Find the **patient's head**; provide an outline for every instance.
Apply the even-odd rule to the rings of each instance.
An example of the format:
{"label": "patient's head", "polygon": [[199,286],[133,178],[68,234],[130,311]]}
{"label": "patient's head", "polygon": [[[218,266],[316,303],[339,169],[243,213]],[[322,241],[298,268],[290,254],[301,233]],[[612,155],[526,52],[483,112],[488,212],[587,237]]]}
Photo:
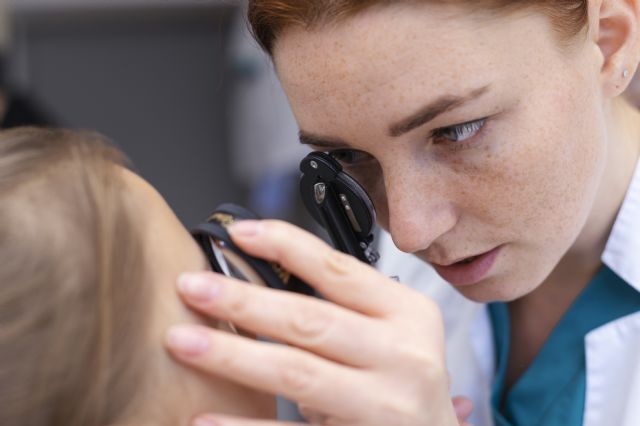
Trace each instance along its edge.
{"label": "patient's head", "polygon": [[123,156],[97,135],[58,130],[21,129],[0,133],[0,424],[84,426],[118,424],[183,424],[193,414],[203,410],[259,417],[273,416],[274,402],[272,398],[220,379],[212,380],[182,368],[163,353],[162,344],[165,328],[175,323],[205,321],[184,308],[175,295],[174,284],[180,271],[207,269],[205,258],[198,247],[157,192],[146,182],[127,169]]}

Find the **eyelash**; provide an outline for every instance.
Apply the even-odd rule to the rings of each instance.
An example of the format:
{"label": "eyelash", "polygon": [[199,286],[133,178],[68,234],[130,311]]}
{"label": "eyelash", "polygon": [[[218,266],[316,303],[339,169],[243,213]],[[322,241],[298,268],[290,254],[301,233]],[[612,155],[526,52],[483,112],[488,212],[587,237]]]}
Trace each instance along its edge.
{"label": "eyelash", "polygon": [[[434,145],[438,145],[449,144],[452,150],[456,151],[468,148],[475,143],[475,138],[482,130],[486,124],[487,118],[484,118],[459,124],[436,129],[432,133],[429,139],[433,140]],[[347,160],[343,157],[359,155],[370,159],[370,155],[363,151],[347,149],[339,149],[328,152],[332,157],[345,165],[354,166],[366,161],[367,160],[355,160],[351,159]],[[451,137],[458,138],[452,141]]]}
{"label": "eyelash", "polygon": [[[466,148],[470,146],[474,143],[475,136],[484,128],[487,120],[486,118],[476,120],[434,130],[431,136],[434,144],[450,144],[453,149],[457,150]],[[451,138],[457,138],[454,140]]]}

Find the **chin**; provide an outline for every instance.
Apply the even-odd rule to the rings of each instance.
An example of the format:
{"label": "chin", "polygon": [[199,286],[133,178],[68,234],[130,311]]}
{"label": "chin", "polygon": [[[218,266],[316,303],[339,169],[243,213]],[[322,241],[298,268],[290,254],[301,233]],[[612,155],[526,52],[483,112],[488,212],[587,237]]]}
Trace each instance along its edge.
{"label": "chin", "polygon": [[497,276],[488,278],[470,286],[466,286],[454,287],[458,292],[466,298],[475,302],[481,303],[504,302],[511,302],[520,298],[528,293],[519,288],[513,286],[514,280],[510,280],[506,277]]}

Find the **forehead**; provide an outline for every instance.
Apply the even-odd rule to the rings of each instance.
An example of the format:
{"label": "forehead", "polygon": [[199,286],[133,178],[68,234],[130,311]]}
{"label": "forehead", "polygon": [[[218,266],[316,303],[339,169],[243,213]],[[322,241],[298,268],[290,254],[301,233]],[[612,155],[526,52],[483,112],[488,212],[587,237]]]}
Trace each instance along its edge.
{"label": "forehead", "polygon": [[278,70],[283,77],[296,77],[288,71],[295,68],[305,74],[299,77],[315,77],[320,80],[327,70],[323,65],[330,65],[335,75],[346,75],[351,72],[368,68],[372,60],[393,67],[414,58],[417,51],[426,49],[435,54],[458,48],[465,35],[471,36],[478,28],[469,24],[478,22],[468,19],[461,13],[454,14],[451,6],[411,5],[402,3],[395,5],[371,8],[355,16],[333,23],[322,24],[308,29],[294,26],[284,30],[274,49],[274,57]]}
{"label": "forehead", "polygon": [[536,44],[554,44],[553,32],[545,16],[534,13],[516,13],[504,16],[479,12],[469,13],[468,9],[461,6],[425,4],[408,4],[404,3],[374,8],[335,24],[329,24],[308,30],[296,27],[285,30],[275,46],[274,58],[279,75],[299,119],[304,119],[304,111],[310,105],[326,105],[329,114],[332,107],[358,108],[383,99],[390,101],[391,96],[397,101],[418,93],[436,97],[443,94],[457,94],[492,83],[486,80],[504,78],[516,68],[524,68],[532,61],[530,53]]}

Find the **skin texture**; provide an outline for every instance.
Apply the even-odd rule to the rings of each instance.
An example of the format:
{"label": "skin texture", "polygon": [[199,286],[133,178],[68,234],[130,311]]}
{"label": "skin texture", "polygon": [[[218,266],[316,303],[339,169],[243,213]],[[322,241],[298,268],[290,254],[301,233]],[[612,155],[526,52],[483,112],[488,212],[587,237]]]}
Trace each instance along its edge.
{"label": "skin texture", "polygon": [[123,169],[122,174],[126,189],[127,200],[139,214],[146,225],[141,231],[151,279],[155,286],[155,291],[150,300],[154,307],[153,325],[147,344],[150,353],[148,381],[143,386],[145,393],[154,397],[145,399],[149,405],[138,406],[121,424],[182,424],[195,412],[212,410],[229,414],[268,418],[275,418],[275,401],[273,397],[221,378],[204,376],[180,366],[165,353],[157,353],[157,343],[164,340],[165,329],[176,322],[195,324],[224,329],[224,325],[196,314],[186,308],[176,296],[174,283],[183,270],[203,271],[209,268],[201,249],[176,217],[174,213],[155,189],[140,177]]}
{"label": "skin texture", "polygon": [[[281,34],[273,50],[276,67],[306,141],[315,140],[314,148],[357,150],[339,158],[363,161],[347,168],[367,188],[375,203],[383,226],[389,229],[398,247],[431,263],[446,264],[502,246],[501,252],[488,275],[478,283],[457,290],[475,301],[510,301],[513,348],[509,361],[508,380],[513,382],[529,364],[556,323],[601,264],[599,258],[640,154],[640,119],[639,112],[617,98],[630,82],[622,76],[626,67],[632,75],[640,58],[640,5],[637,1],[597,0],[589,2],[589,28],[570,43],[560,44],[546,17],[537,13],[483,16],[450,6],[421,3],[394,4],[372,9],[342,21],[313,28],[290,27]],[[230,230],[236,243],[251,254],[276,261],[317,288],[331,303],[255,288],[211,274],[188,275],[184,284],[209,294],[207,299],[181,292],[191,307],[213,318],[229,319],[251,330],[291,344],[294,348],[274,347],[241,339],[231,344],[221,333],[199,329],[190,331],[199,336],[200,345],[168,347],[184,363],[214,375],[221,375],[269,392],[283,394],[324,417],[323,425],[457,425],[448,395],[440,313],[432,302],[363,265],[342,257],[302,231],[275,221],[240,224]],[[433,121],[401,134],[394,125],[442,96],[461,96],[474,92],[483,95],[435,117]],[[443,128],[485,118],[484,127],[463,142],[452,142]],[[258,425],[246,419],[210,416],[225,426]],[[238,360],[230,372],[226,360],[231,347]],[[266,359],[276,368],[267,371],[255,361]],[[230,312],[240,298],[242,315]]]}

